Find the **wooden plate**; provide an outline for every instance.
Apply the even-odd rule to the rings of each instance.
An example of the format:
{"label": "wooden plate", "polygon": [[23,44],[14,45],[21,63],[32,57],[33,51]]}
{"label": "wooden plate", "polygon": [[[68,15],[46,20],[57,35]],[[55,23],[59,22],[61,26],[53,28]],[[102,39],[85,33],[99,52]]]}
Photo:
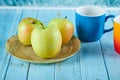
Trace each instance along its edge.
{"label": "wooden plate", "polygon": [[6,48],[10,54],[18,58],[29,62],[38,63],[51,63],[61,61],[66,59],[72,56],[77,53],[77,52],[80,48],[80,44],[81,46],[79,39],[75,37],[72,37],[71,41],[67,44],[62,47],[60,52],[55,56],[49,59],[45,59],[41,58],[35,54],[35,53],[32,48],[32,46],[26,46],[20,43],[18,37],[19,36],[14,35],[16,36],[13,36],[9,39],[8,40],[6,43]]}

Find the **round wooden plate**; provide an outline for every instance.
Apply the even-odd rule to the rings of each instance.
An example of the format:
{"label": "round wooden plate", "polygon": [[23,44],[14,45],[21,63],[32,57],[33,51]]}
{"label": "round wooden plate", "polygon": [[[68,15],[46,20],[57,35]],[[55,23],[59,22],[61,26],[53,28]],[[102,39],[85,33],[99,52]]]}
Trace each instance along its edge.
{"label": "round wooden plate", "polygon": [[72,56],[77,53],[77,52],[80,48],[81,44],[78,38],[74,37],[72,37],[71,41],[67,44],[63,46],[62,47],[60,52],[55,56],[51,58],[47,59],[40,58],[40,57],[36,55],[32,48],[32,46],[26,46],[20,43],[19,38],[18,40],[18,36],[14,35],[16,36],[13,36],[9,39],[7,40],[6,44],[6,48],[10,54],[18,58],[29,62],[38,63],[51,63],[61,61],[66,59]]}

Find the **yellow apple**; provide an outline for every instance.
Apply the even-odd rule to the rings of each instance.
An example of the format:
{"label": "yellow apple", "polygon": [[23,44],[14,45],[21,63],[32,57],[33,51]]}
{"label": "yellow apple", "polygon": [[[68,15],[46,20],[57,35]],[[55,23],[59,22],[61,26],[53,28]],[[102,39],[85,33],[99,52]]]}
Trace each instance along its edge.
{"label": "yellow apple", "polygon": [[42,58],[50,58],[56,55],[61,49],[62,42],[62,38],[61,34],[59,30],[56,26],[49,26],[42,29],[40,28],[36,28],[32,31],[31,38],[31,42],[33,49],[37,55],[41,57]]}

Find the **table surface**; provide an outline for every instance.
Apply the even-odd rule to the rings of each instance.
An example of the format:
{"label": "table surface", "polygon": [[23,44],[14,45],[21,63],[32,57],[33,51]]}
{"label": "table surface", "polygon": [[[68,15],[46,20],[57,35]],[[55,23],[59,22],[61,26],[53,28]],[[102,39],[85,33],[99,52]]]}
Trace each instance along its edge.
{"label": "table surface", "polygon": [[[17,34],[18,23],[24,18],[27,17],[33,17],[38,19],[45,23],[47,25],[50,20],[56,17],[58,17],[65,18],[63,17],[67,16],[67,18],[75,24],[75,10],[73,9],[26,9],[0,9],[0,80],[120,80],[120,55],[119,55],[114,51],[113,40],[113,31],[109,32],[104,34],[101,39],[95,42],[86,43],[82,43],[82,46],[78,53],[72,57],[66,60],[60,62],[49,64],[39,64],[27,62],[20,60],[16,58],[9,54],[8,53],[5,47],[6,41],[12,36],[16,34]],[[120,14],[120,10],[106,10],[106,15],[112,14],[117,15],[119,15]],[[105,27],[106,28],[108,28],[113,26],[113,22],[112,19],[110,19],[106,22]],[[76,30],[75,29],[74,35],[77,36],[76,34]]]}

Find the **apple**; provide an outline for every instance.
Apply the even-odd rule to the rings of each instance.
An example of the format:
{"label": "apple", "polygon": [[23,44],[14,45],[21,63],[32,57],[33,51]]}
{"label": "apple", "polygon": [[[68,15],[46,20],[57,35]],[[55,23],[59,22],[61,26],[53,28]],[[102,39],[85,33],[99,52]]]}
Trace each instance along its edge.
{"label": "apple", "polygon": [[68,20],[64,18],[55,18],[49,22],[49,25],[57,26],[59,29],[61,33],[62,37],[62,45],[64,45],[68,43],[71,39],[73,35],[74,29],[74,27],[72,23]]}
{"label": "apple", "polygon": [[49,26],[42,29],[40,28],[36,28],[32,31],[31,38],[31,42],[33,49],[36,54],[42,58],[50,58],[54,56],[61,50],[62,42],[62,38],[61,34],[59,30],[56,26]]}
{"label": "apple", "polygon": [[26,18],[25,18],[22,20],[21,21],[18,26],[18,37],[20,42],[25,45],[31,45],[31,33],[35,27],[43,27],[43,23],[40,21],[34,18],[28,18],[30,17]]}

